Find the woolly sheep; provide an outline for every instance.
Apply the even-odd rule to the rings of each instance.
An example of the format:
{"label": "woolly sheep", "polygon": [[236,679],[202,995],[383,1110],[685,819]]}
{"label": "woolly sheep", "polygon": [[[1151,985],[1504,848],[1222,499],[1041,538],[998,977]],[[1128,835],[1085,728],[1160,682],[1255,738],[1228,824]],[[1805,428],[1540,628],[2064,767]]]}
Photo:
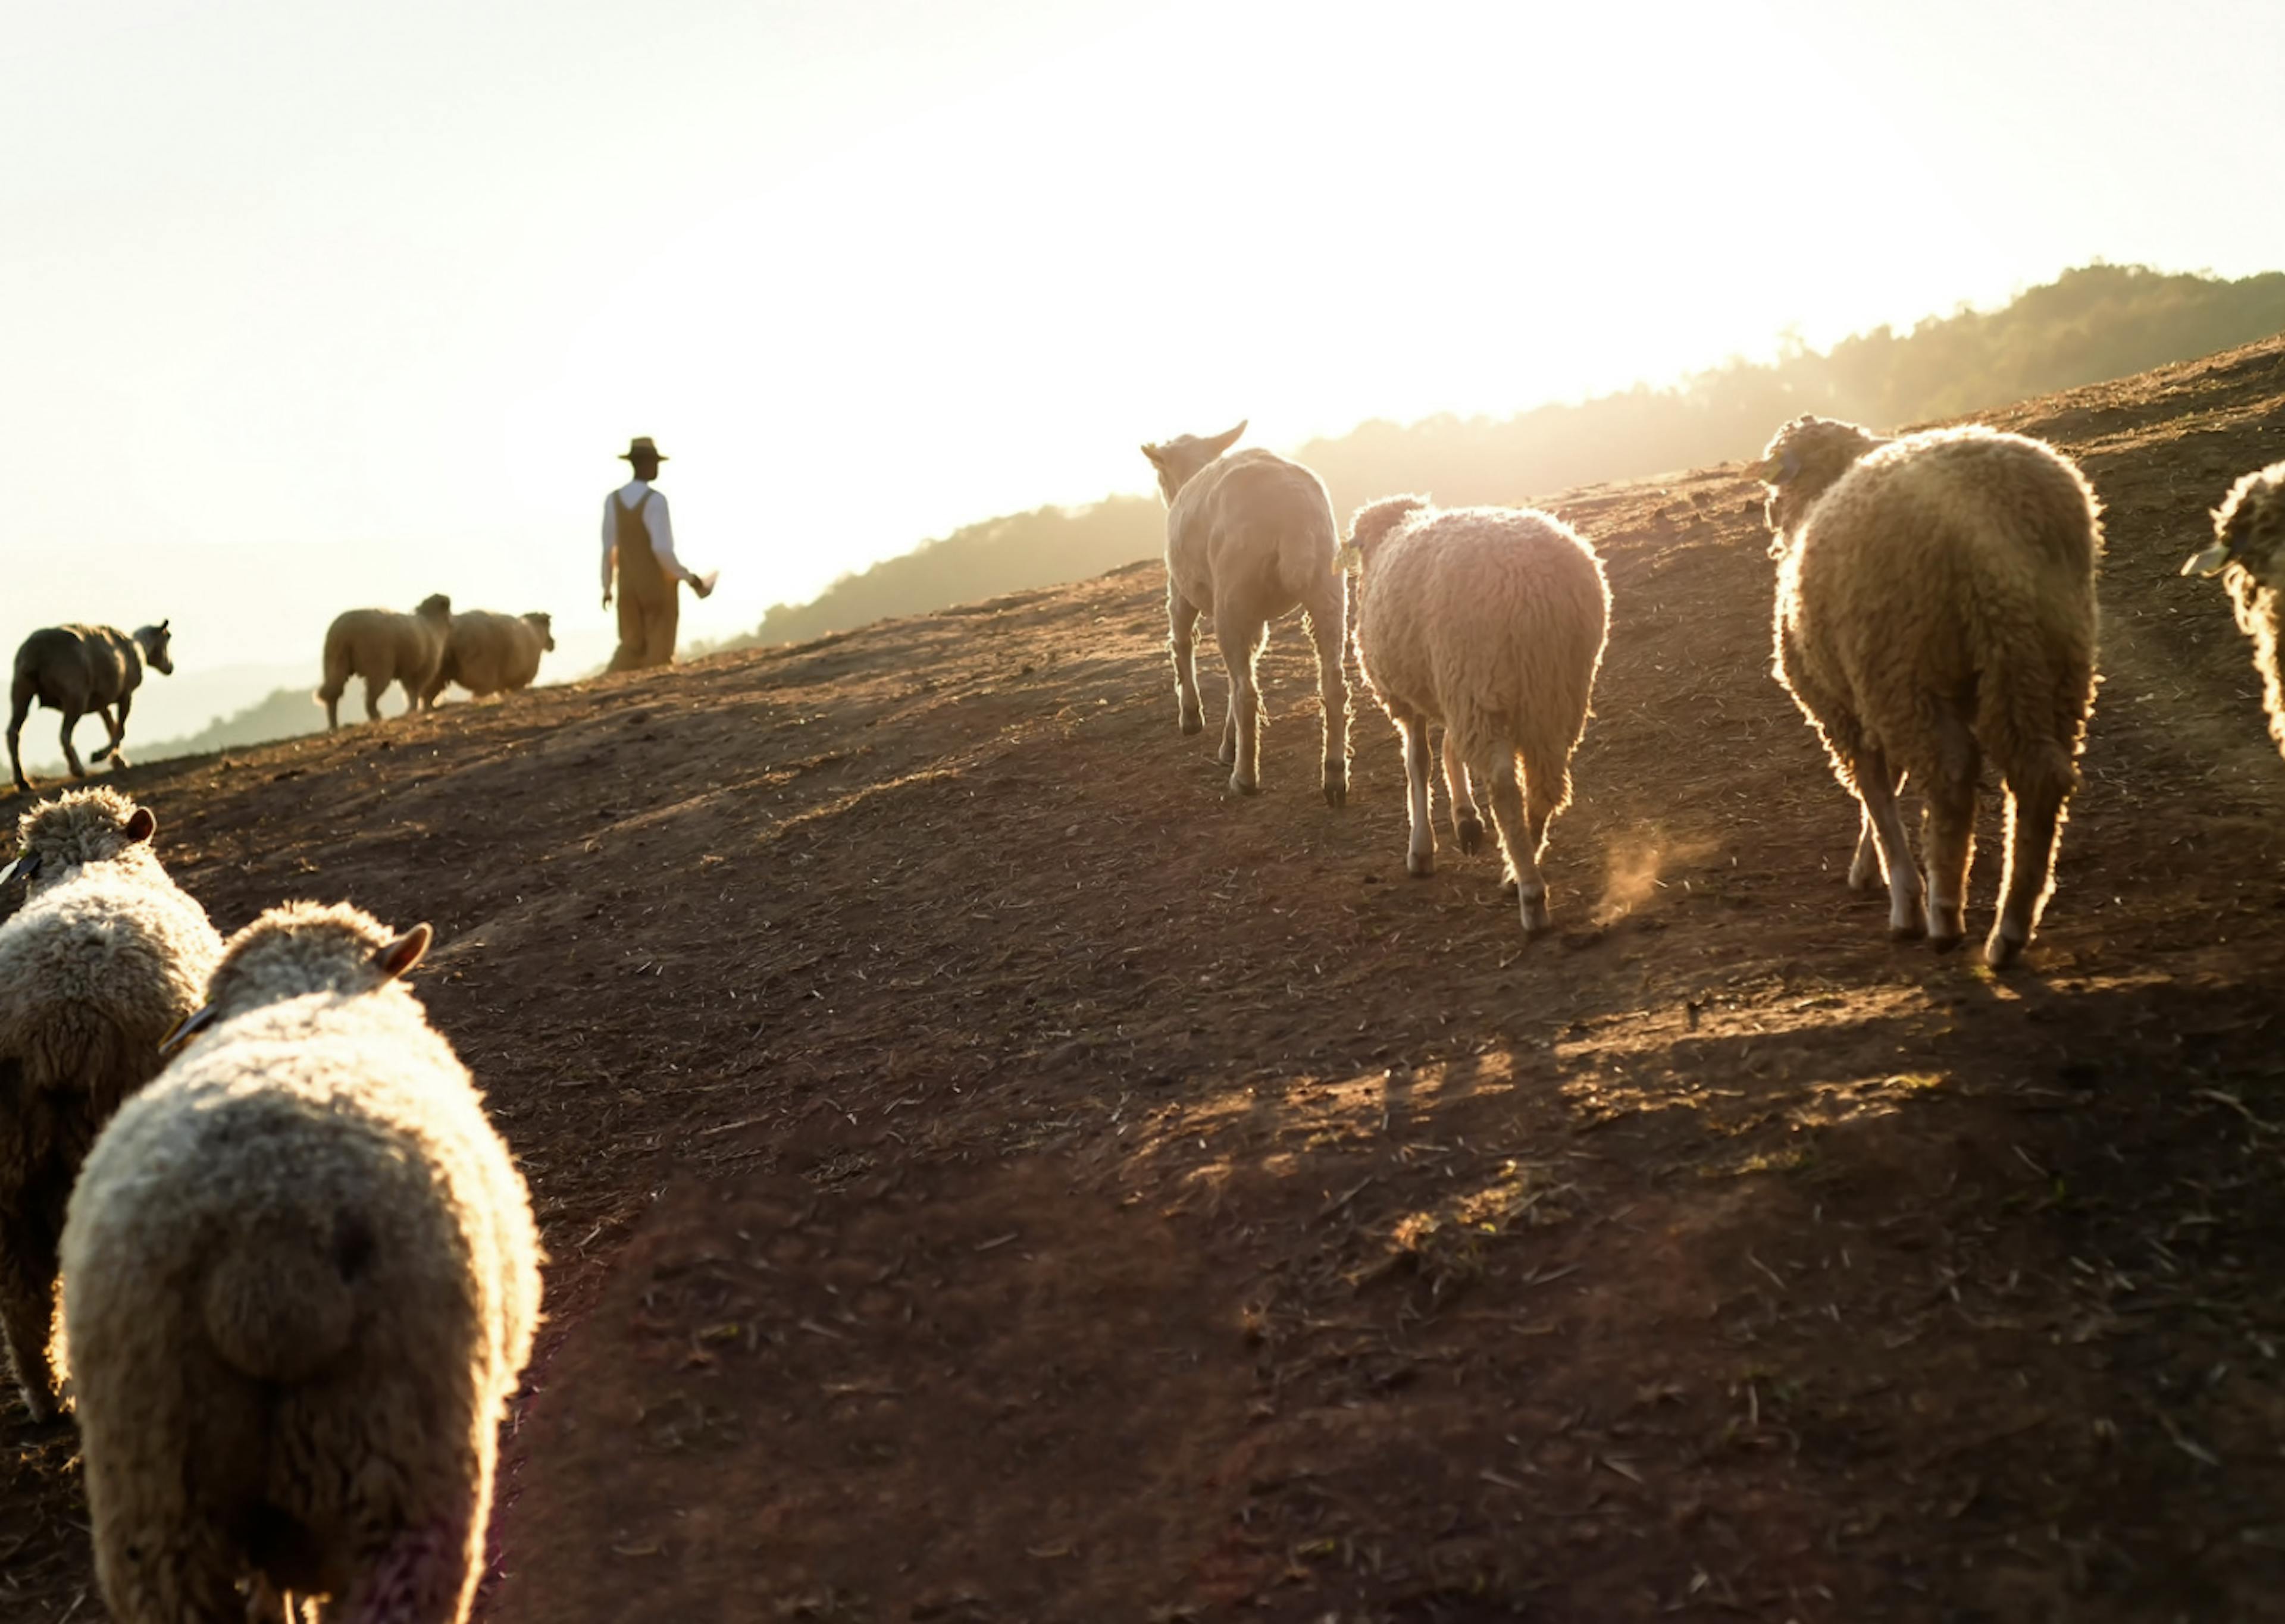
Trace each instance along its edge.
{"label": "woolly sheep", "polygon": [[35,631],[19,648],[14,661],[8,741],[13,782],[20,792],[34,788],[20,765],[20,732],[34,702],[62,713],[61,743],[69,773],[75,780],[86,776],[72,739],[78,720],[93,711],[105,722],[109,741],[94,753],[94,761],[127,765],[121,749],[134,690],[140,685],[145,663],[162,674],[172,674],[169,620],[138,628],[130,636],[111,626],[72,624]]}
{"label": "woolly sheep", "polygon": [[1584,726],[1607,632],[1610,596],[1599,558],[1587,540],[1551,514],[1523,508],[1435,509],[1419,497],[1400,496],[1369,504],[1353,515],[1350,541],[1357,554],[1356,639],[1364,679],[1402,736],[1409,796],[1409,872],[1419,877],[1433,873],[1434,844],[1429,781],[1428,727],[1442,726],[1444,771],[1457,836],[1464,852],[1478,849],[1484,831],[1471,789],[1471,776],[1482,783],[1527,936],[1548,927],[1545,886],[1538,867],[1551,821],[1570,799],[1569,762]]}
{"label": "woolly sheep", "polygon": [[525,1188],[467,1073],[400,979],[427,949],[428,926],[397,936],[355,907],[295,903],[271,910],[232,938],[169,1069],[120,1111],[87,1160],[63,1234],[65,1314],[100,1586],[121,1624],[236,1617],[235,1585],[247,1576],[269,1603],[330,1595],[326,1617],[401,1624],[465,1620],[481,1572],[500,1420],[530,1353],[539,1309],[539,1247]]}
{"label": "woolly sheep", "polygon": [[2182,573],[2208,577],[2222,572],[2239,629],[2253,642],[2253,662],[2264,684],[2264,706],[2272,739],[2285,751],[2285,677],[2281,677],[2279,656],[2281,620],[2285,615],[2285,462],[2278,462],[2239,478],[2214,514],[2216,542],[2182,565]]}
{"label": "woolly sheep", "polygon": [[515,616],[475,609],[452,615],[445,653],[423,696],[430,705],[449,683],[457,682],[476,698],[522,690],[534,680],[543,653],[554,650],[551,616],[541,611]]}
{"label": "woolly sheep", "polygon": [[345,611],[330,624],[324,645],[322,684],[315,696],[326,710],[329,731],[338,726],[338,703],[351,675],[363,679],[367,718],[380,720],[379,697],[394,680],[404,687],[409,709],[426,709],[449,640],[453,617],[449,596],[439,593],[426,598],[412,614],[374,608]]}
{"label": "woolly sheep", "polygon": [[72,1181],[106,1120],[161,1069],[160,1044],[169,1029],[196,1006],[223,945],[200,906],[174,885],[151,849],[153,814],[109,788],[74,792],[34,807],[19,820],[17,870],[29,872],[27,902],[0,930],[0,1323],[31,1418],[43,1422],[55,1413],[56,1379],[51,1355],[59,1241]]}
{"label": "woolly sheep", "polygon": [[1195,671],[1193,635],[1200,614],[1210,617],[1229,671],[1231,700],[1217,760],[1231,767],[1230,789],[1249,796],[1259,788],[1259,732],[1263,717],[1256,669],[1270,621],[1299,606],[1305,610],[1318,660],[1323,727],[1323,790],[1329,805],[1345,805],[1348,767],[1348,694],[1343,669],[1347,580],[1336,563],[1338,537],[1326,490],[1314,472],[1263,450],[1222,455],[1247,427],[1243,423],[1205,440],[1189,435],[1140,448],[1153,466],[1167,508],[1167,597],[1181,732],[1189,736],[1202,730],[1203,718]]}
{"label": "woolly sheep", "polygon": [[[2053,859],[2094,695],[2098,616],[2094,577],[2102,542],[2096,496],[2074,464],[2045,443],[1973,425],[1883,439],[1851,424],[1805,416],[1782,428],[1748,473],[1763,481],[1777,572],[1774,671],[1826,745],[1836,776],[1861,802],[1860,832],[1849,883],[1864,891],[1884,867],[1890,891],[1890,935],[1950,947],[1961,940],[1978,773],[1986,755],[2001,772],[2007,795],[2007,848],[2001,906],[1984,953],[1992,968],[2006,967],[2030,940],[2053,886]],[[1904,778],[1920,783],[1927,801],[1928,903],[1895,798]]]}

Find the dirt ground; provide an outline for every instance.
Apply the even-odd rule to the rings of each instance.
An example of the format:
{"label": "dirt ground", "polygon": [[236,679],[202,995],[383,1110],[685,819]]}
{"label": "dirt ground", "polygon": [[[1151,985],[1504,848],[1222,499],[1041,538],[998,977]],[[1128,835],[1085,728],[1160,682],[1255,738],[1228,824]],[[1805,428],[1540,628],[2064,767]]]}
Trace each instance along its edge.
{"label": "dirt ground", "polygon": [[[1177,734],[1157,564],[836,638],[122,775],[160,813],[163,853],[226,930],[283,897],[343,898],[441,933],[419,988],[480,1079],[529,1176],[550,1251],[549,1324],[514,1414],[482,1617],[499,1624],[648,1619],[918,1620],[2156,1620],[2285,1618],[2285,1070],[2277,1028],[2285,778],[2218,586],[2175,577],[2234,475],[2285,453],[2285,341],[1998,413],[2079,455],[2108,507],[2103,689],[2046,928],[2016,972],[1884,939],[1884,905],[1844,890],[1855,815],[1768,667],[1771,574],[1755,493],[1731,469],[1565,493],[1551,503],[1604,547],[1617,607],[1596,709],[1547,862],[1558,931],[1526,947],[1487,853],[1408,881],[1396,735],[1367,702],[1347,809],[1322,804],[1307,639],[1275,629],[1262,796],[1230,799],[1205,740]],[[71,1437],[33,1432],[12,1399],[0,1416],[0,1615],[29,1621],[98,1619]],[[1989,813],[1970,931],[1988,929],[1998,867]]]}

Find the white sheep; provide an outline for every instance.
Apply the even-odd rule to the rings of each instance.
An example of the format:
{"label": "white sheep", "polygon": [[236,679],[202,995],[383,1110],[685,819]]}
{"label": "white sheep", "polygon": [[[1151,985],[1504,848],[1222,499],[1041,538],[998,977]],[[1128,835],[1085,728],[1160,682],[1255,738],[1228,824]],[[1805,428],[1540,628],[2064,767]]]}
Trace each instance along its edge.
{"label": "white sheep", "polygon": [[[1984,953],[1994,969],[2009,964],[2030,938],[2052,888],[2054,855],[2094,695],[2098,614],[2094,577],[2102,545],[2098,500],[2075,465],[2045,443],[1973,425],[1883,439],[1851,424],[1805,416],[1782,428],[1748,473],[1764,482],[1777,576],[1774,671],[1826,745],[1836,776],[1862,805],[1851,888],[1870,890],[1878,863],[1890,886],[1890,935],[1950,947],[1962,939],[1977,781],[1987,755],[2002,774],[2007,795],[2007,851],[2001,906]],[[1920,784],[1926,798],[1927,903],[1895,798],[1904,778]]]}
{"label": "white sheep", "polygon": [[58,1387],[51,1353],[59,1241],[73,1179],[106,1120],[161,1070],[160,1045],[170,1028],[195,1008],[223,945],[200,906],[175,885],[153,851],[153,815],[113,790],[76,791],[35,806],[20,820],[15,871],[28,875],[27,901],[0,929],[0,1324],[28,1411],[35,1422],[54,1415]]}
{"label": "white sheep", "polygon": [[104,721],[109,739],[92,757],[98,763],[111,758],[116,767],[127,765],[121,749],[135,690],[139,686],[145,664],[162,674],[172,674],[169,622],[162,621],[126,634],[111,626],[72,624],[35,631],[20,647],[13,663],[11,710],[7,735],[12,778],[18,790],[28,792],[33,786],[21,767],[20,731],[35,702],[63,714],[60,740],[68,772],[75,780],[86,776],[72,738],[80,718],[92,711]]}
{"label": "white sheep", "polygon": [[524,1186],[467,1071],[399,979],[426,951],[428,926],[397,936],[356,908],[296,903],[271,910],[232,938],[173,1063],[115,1117],[87,1160],[63,1231],[64,1307],[100,1585],[122,1624],[232,1618],[241,1578],[272,1597],[332,1597],[326,1616],[389,1624],[464,1620],[481,1572],[500,1420],[530,1353],[539,1309],[539,1247]]}
{"label": "white sheep", "polygon": [[352,674],[363,679],[367,719],[380,721],[379,698],[393,681],[403,686],[410,710],[428,708],[428,696],[449,642],[453,618],[450,597],[438,592],[424,600],[411,615],[376,608],[345,611],[330,623],[324,646],[322,682],[315,696],[326,710],[329,731],[338,726],[338,703]]}
{"label": "white sheep", "polygon": [[1550,923],[1539,861],[1551,820],[1569,802],[1571,757],[1583,730],[1607,632],[1611,597],[1599,557],[1584,537],[1550,514],[1525,508],[1435,509],[1419,497],[1401,496],[1368,504],[1352,519],[1351,543],[1357,555],[1356,639],[1364,679],[1402,737],[1409,796],[1409,872],[1418,877],[1433,873],[1435,842],[1430,805],[1428,727],[1443,727],[1443,764],[1457,836],[1464,851],[1478,849],[1483,832],[1469,781],[1482,783],[1527,936]]}
{"label": "white sheep", "polygon": [[543,654],[554,649],[551,616],[541,611],[513,616],[491,611],[475,610],[453,613],[444,655],[423,695],[430,705],[447,685],[456,682],[476,698],[522,690],[535,679]]}
{"label": "white sheep", "polygon": [[2285,751],[2285,678],[2280,671],[2281,619],[2285,619],[2285,462],[2278,462],[2240,477],[2214,514],[2216,542],[2184,563],[2181,573],[2208,576],[2222,571],[2239,628],[2253,643],[2253,663],[2264,683],[2264,706],[2272,739]]}
{"label": "white sheep", "polygon": [[1263,714],[1256,670],[1270,622],[1298,606],[1305,610],[1318,660],[1323,730],[1323,790],[1329,805],[1345,805],[1348,769],[1348,709],[1344,654],[1347,580],[1336,563],[1338,535],[1325,487],[1312,471],[1263,450],[1222,455],[1247,427],[1243,422],[1226,433],[1203,439],[1189,435],[1140,448],[1154,467],[1168,510],[1166,561],[1170,645],[1177,681],[1179,725],[1185,736],[1201,732],[1204,714],[1196,680],[1193,635],[1200,614],[1210,617],[1229,671],[1231,700],[1217,760],[1231,768],[1230,788],[1249,796],[1259,788],[1259,734]]}

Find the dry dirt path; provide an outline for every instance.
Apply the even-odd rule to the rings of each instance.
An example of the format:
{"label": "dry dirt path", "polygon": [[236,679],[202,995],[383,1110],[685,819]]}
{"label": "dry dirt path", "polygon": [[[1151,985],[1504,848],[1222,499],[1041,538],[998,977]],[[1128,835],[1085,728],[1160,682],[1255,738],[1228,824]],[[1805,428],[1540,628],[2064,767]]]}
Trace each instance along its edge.
{"label": "dry dirt path", "polygon": [[[2110,509],[2104,688],[2047,926],[2018,975],[1885,942],[1882,909],[1841,887],[1855,817],[1766,665],[1770,576],[1754,493],[1730,471],[1566,493],[1555,505],[1603,543],[1617,596],[1611,655],[1549,865],[1558,934],[1525,950],[1483,856],[1408,882],[1394,734],[1368,710],[1346,812],[1316,797],[1314,706],[1298,629],[1274,632],[1264,796],[1232,802],[1205,752],[1174,732],[1156,565],[816,643],[125,775],[159,811],[169,860],[226,928],[286,894],[342,897],[441,931],[420,990],[481,1079],[530,1178],[552,1253],[549,1329],[514,1420],[487,1620],[1642,1619],[2112,1620],[2285,1617],[2285,1424],[2277,999],[2285,781],[2218,591],[2172,575],[2230,476],[2285,449],[2285,346],[2271,345],[2001,413],[2080,452]],[[0,1411],[0,1614],[95,1619],[69,1438],[38,1438]],[[1997,876],[1987,829],[1971,930],[1987,922]]]}

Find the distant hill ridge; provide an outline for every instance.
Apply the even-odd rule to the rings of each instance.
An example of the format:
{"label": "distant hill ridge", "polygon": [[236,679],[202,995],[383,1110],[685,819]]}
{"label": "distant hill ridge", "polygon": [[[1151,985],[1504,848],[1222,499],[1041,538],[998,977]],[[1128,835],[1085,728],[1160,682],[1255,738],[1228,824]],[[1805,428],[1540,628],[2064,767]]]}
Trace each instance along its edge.
{"label": "distant hill ridge", "polygon": [[[1886,428],[1962,415],[2227,349],[2285,330],[2285,272],[2230,279],[2096,263],[2028,290],[2000,309],[1928,318],[1903,334],[1883,326],[1816,352],[1797,344],[1767,365],[1735,359],[1665,389],[1645,386],[1569,404],[1547,404],[1505,418],[1437,416],[1407,426],[1375,420],[1339,438],[1310,442],[1295,454],[1326,479],[1339,515],[1383,493],[1421,490],[1447,504],[1518,502],[1578,485],[1645,476],[1755,456],[1778,425],[1808,411]],[[1162,551],[1163,508],[1151,498],[1116,497],[1079,508],[1048,507],[985,520],[839,580],[809,604],[773,606],[753,632],[693,652],[788,642],[1005,592],[1079,579]]]}

